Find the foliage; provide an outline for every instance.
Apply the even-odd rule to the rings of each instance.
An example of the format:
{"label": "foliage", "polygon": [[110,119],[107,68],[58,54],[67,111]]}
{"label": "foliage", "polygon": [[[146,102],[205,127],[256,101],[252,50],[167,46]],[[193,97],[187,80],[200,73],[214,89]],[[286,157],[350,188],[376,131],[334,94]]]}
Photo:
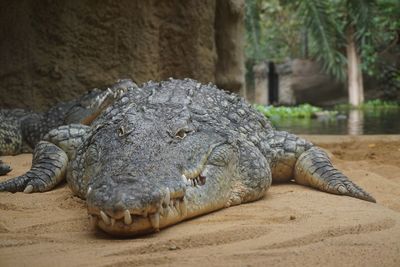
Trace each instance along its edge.
{"label": "foliage", "polygon": [[308,30],[310,37],[310,49],[312,54],[318,61],[322,62],[325,70],[340,79],[343,79],[345,75],[344,68],[346,61],[342,48],[345,41],[345,35],[341,29],[341,26],[336,18],[341,12],[335,9],[331,1],[300,0],[298,3],[297,15],[299,19],[305,26]]}
{"label": "foliage", "polygon": [[260,45],[260,26],[259,9],[258,4],[259,6],[259,1],[253,0],[246,0],[245,12],[246,40],[246,50],[245,48],[247,58],[252,60],[262,58],[261,53],[259,49]]}
{"label": "foliage", "polygon": [[367,101],[360,106],[359,107],[355,107],[348,104],[340,104],[335,106],[334,109],[340,111],[354,109],[370,110],[395,109],[400,109],[400,103],[395,101],[387,101],[379,99],[374,99],[376,100],[371,100]]}
{"label": "foliage", "polygon": [[[384,65],[389,63],[379,61],[379,56],[388,51],[394,48],[395,49],[399,41],[400,19],[400,1],[396,0],[379,0],[377,2],[375,14],[371,18],[371,31],[366,34],[367,37],[371,39],[371,42],[364,44],[362,51],[363,63],[363,68],[370,76],[375,75],[379,76],[385,69]],[[400,51],[397,51],[398,54]]]}
{"label": "foliage", "polygon": [[301,43],[301,39],[299,35],[301,31],[301,26],[295,15],[294,5],[281,0],[246,0],[246,14],[245,18],[246,34],[246,44],[245,48],[246,60],[246,83],[249,88],[254,87],[254,79],[253,66],[264,60],[272,61],[279,64],[289,58],[295,58],[300,57]]}
{"label": "foliage", "polygon": [[248,60],[258,63],[262,60],[268,60],[276,62],[282,62],[288,58],[300,57],[300,37],[301,25],[295,15],[294,5],[289,2],[285,3],[284,1],[276,0],[246,0],[246,28],[247,32],[246,39],[246,56]]}
{"label": "foliage", "polygon": [[378,65],[379,70],[380,70],[377,76],[380,82],[379,84],[380,88],[379,88],[382,92],[382,98],[387,100],[389,99],[393,100],[396,99],[400,102],[400,69],[396,67],[396,65],[392,63],[392,64],[388,63],[384,64],[382,63]]}
{"label": "foliage", "polygon": [[255,108],[269,118],[275,119],[280,118],[310,118],[315,117],[316,113],[323,112],[331,116],[336,115],[336,112],[325,111],[324,112],[322,108],[310,105],[311,104],[304,104],[292,107],[284,106],[279,106],[277,107],[273,106],[255,105]]}
{"label": "foliage", "polygon": [[364,103],[361,107],[366,109],[383,108],[399,108],[400,106],[400,104],[396,102],[392,101],[385,101],[378,99],[374,99],[376,100],[371,100]]}
{"label": "foliage", "polygon": [[370,64],[375,62],[375,51],[372,44],[373,28],[373,18],[379,15],[376,0],[329,0],[325,1],[305,0],[299,0],[298,18],[306,25],[309,30],[312,43],[312,51],[315,57],[322,62],[325,70],[340,80],[344,80],[346,76],[345,72],[346,56],[347,35],[351,35],[351,38],[356,42],[359,54],[361,55],[364,69],[368,68]]}
{"label": "foliage", "polygon": [[351,109],[373,110],[396,109],[400,109],[400,103],[395,101],[386,101],[378,99],[367,101],[360,106],[359,107],[355,107],[349,104],[343,104],[335,105],[332,110],[327,110],[308,104],[303,104],[296,106],[268,106],[256,104],[254,106],[255,108],[269,118],[275,119],[286,118],[311,118],[316,117],[316,114],[323,114],[328,116],[333,117],[341,111],[347,111]]}
{"label": "foliage", "polygon": [[304,46],[309,47],[310,53],[312,57],[322,62],[325,70],[340,79],[344,79],[346,59],[345,52],[346,40],[345,36],[350,26],[355,30],[355,38],[362,60],[362,69],[370,75],[378,75],[381,71],[376,67],[379,56],[382,52],[394,46],[398,42],[400,25],[400,0],[297,0],[293,1],[275,0],[246,0],[246,22],[247,36],[246,55],[248,59],[255,63],[265,59],[277,62],[281,62],[287,58],[293,58],[302,56],[301,50]]}

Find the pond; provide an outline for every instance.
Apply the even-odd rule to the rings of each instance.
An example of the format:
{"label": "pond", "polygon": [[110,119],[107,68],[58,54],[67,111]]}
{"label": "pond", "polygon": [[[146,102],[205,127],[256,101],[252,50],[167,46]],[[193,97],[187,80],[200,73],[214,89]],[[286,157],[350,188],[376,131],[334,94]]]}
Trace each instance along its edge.
{"label": "pond", "polygon": [[344,135],[348,134],[352,135],[373,134],[400,134],[400,108],[395,108],[393,109],[371,110],[351,110],[339,113],[339,115],[335,117],[323,117],[311,119],[277,118],[272,118],[271,120],[273,124],[278,130],[282,130],[297,134],[321,134]]}

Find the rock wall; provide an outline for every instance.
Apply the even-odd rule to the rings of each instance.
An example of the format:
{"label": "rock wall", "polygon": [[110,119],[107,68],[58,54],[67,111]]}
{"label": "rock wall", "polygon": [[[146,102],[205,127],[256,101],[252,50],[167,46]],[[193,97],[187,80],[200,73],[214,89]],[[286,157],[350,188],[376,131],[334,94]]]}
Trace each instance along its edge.
{"label": "rock wall", "polygon": [[244,0],[160,0],[127,0],[111,1],[83,0],[18,0],[2,0],[0,6],[0,107],[18,107],[43,110],[56,102],[73,98],[89,88],[101,86],[110,83],[119,78],[133,78],[138,84],[151,79],[158,80],[174,77],[179,78],[190,77],[205,82],[215,82],[226,90],[240,91],[244,89],[243,27]]}
{"label": "rock wall", "polygon": [[245,77],[244,52],[245,32],[244,19],[245,15],[244,0],[217,0],[216,15],[215,21],[216,37],[217,58],[216,73],[216,84],[223,88],[227,88],[232,91],[246,97],[245,84]]}
{"label": "rock wall", "polygon": [[345,84],[336,80],[329,75],[325,74],[321,69],[321,66],[317,63],[309,60],[299,59],[294,59],[291,63],[291,87],[293,91],[294,98],[296,103],[309,103],[315,105],[330,105],[345,101],[347,96],[347,92]]}

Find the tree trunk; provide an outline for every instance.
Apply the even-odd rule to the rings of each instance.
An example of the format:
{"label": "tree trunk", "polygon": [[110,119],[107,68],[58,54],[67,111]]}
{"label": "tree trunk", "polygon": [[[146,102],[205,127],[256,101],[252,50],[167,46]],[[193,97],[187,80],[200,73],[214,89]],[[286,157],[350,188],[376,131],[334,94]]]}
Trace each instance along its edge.
{"label": "tree trunk", "polygon": [[349,26],[347,33],[347,44],[346,48],[347,56],[348,87],[349,97],[349,103],[353,106],[357,106],[361,105],[364,101],[364,95],[363,80],[361,70],[361,58],[357,52],[356,45],[354,38],[354,26]]}

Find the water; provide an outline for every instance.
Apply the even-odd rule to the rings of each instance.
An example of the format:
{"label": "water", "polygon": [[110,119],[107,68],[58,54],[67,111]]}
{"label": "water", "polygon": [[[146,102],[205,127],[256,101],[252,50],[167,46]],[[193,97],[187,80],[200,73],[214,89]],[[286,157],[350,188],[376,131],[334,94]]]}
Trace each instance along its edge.
{"label": "water", "polygon": [[323,134],[344,135],[348,134],[352,135],[375,134],[400,134],[400,109],[384,109],[380,110],[351,110],[345,113],[340,113],[339,117],[331,118],[301,119],[273,119],[271,120],[273,124],[278,130],[282,130],[297,134]]}

